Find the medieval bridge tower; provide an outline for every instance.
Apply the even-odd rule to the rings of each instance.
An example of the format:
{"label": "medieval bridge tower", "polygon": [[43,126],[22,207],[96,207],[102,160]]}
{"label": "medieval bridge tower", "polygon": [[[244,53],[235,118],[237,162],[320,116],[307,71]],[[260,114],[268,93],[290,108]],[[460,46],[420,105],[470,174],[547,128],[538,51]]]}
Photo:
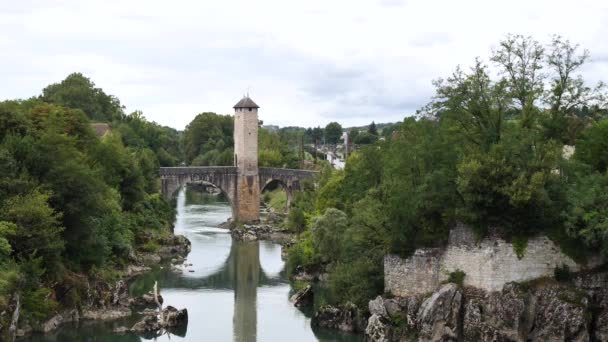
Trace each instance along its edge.
{"label": "medieval bridge tower", "polygon": [[299,190],[301,180],[314,177],[317,171],[276,168],[258,168],[258,130],[259,126],[258,113],[259,106],[248,96],[244,96],[234,107],[234,161],[233,166],[183,167],[160,167],[162,195],[167,199],[172,198],[178,189],[190,183],[204,182],[212,184],[221,189],[227,196],[231,203],[233,219],[240,222],[249,222],[258,221],[260,217],[260,194],[267,185],[273,182],[279,182],[286,191],[289,205],[293,192]]}
{"label": "medieval bridge tower", "polygon": [[240,221],[254,221],[259,219],[260,194],[258,168],[258,110],[259,106],[247,96],[240,100],[234,107],[235,112],[234,123],[234,164],[237,169],[237,199],[235,216]]}

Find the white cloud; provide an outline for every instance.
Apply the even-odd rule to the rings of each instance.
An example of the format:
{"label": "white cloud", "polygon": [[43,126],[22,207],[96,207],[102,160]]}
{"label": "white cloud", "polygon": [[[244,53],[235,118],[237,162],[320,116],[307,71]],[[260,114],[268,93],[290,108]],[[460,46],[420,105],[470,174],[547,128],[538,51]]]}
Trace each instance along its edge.
{"label": "white cloud", "polygon": [[591,51],[594,60],[583,72],[593,82],[604,79],[608,68],[608,51],[604,43],[608,30],[608,3],[601,1],[532,1],[516,0],[507,2],[487,1],[324,0],[290,1],[271,0],[179,1],[86,1],[0,0],[0,99],[23,98],[38,94],[47,84],[59,81],[73,71],[83,72],[107,92],[119,97],[128,110],[142,110],[149,119],[181,129],[200,111],[231,113],[231,107],[250,86],[253,99],[261,106],[261,118],[267,123],[283,125],[323,125],[333,120],[350,125],[399,120],[427,102],[433,92],[431,80],[446,76],[457,64],[470,65],[476,56],[487,57],[490,51],[506,33],[522,33],[546,41],[550,34],[561,34]]}

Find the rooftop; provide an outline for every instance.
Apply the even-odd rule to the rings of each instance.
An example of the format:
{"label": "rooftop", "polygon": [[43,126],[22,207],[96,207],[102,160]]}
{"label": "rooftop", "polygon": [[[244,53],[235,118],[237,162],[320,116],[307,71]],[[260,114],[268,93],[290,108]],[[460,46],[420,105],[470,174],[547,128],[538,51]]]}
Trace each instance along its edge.
{"label": "rooftop", "polygon": [[247,96],[245,96],[236,104],[235,104],[233,108],[259,108],[259,107],[252,99]]}

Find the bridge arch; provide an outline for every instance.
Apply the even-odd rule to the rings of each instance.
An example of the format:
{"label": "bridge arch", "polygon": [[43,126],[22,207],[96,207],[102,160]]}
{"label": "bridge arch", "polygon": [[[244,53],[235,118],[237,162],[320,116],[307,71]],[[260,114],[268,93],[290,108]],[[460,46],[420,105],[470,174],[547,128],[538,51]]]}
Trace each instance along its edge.
{"label": "bridge arch", "polygon": [[[223,191],[226,195],[231,204],[233,218],[235,218],[239,206],[252,204],[243,204],[237,193],[238,180],[239,176],[237,167],[164,167],[160,169],[162,192],[166,200],[172,199],[178,189],[189,183],[206,182],[214,185]],[[258,176],[246,176],[247,180],[250,177],[259,177],[255,180],[248,184],[255,184],[255,187],[259,187],[258,191],[262,192],[266,186],[273,182],[277,182],[282,183],[287,194],[288,200],[287,208],[289,208],[294,192],[301,190],[301,180],[311,178],[318,173],[317,171],[273,168],[259,168]],[[240,191],[252,191],[245,188]],[[256,201],[259,201],[259,196]]]}
{"label": "bridge arch", "polygon": [[232,210],[234,215],[234,208],[236,196],[236,167],[187,167],[181,168],[161,168],[161,179],[162,193],[168,201],[174,197],[178,189],[190,183],[208,183],[213,185],[220,189],[228,198],[231,204]]}
{"label": "bridge arch", "polygon": [[268,178],[265,183],[260,182],[260,194],[265,202],[266,201],[265,192],[267,191],[271,191],[275,190],[279,188],[286,194],[286,203],[284,209],[283,207],[283,212],[287,212],[291,206],[293,195],[293,190],[291,185],[286,184],[282,179]]}

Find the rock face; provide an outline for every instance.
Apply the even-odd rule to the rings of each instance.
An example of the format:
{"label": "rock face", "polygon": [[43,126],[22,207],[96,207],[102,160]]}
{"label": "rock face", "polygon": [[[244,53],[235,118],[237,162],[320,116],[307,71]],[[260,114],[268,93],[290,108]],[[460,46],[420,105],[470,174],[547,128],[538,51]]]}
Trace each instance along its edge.
{"label": "rock face", "polygon": [[365,332],[367,341],[542,341],[608,341],[608,273],[578,275],[572,284],[564,284],[548,279],[528,284],[509,283],[500,291],[489,292],[473,288],[461,288],[453,284],[442,285],[428,297],[422,295],[384,299],[379,297],[369,302],[370,317]]}
{"label": "rock face", "polygon": [[314,297],[313,291],[311,285],[308,285],[293,295],[290,299],[290,301],[295,304],[293,305],[296,307],[302,307],[310,305],[313,303]]}
{"label": "rock face", "polygon": [[443,286],[436,292],[422,303],[417,314],[417,320],[419,331],[419,341],[446,341],[457,340],[460,333],[459,319],[460,319],[462,303],[462,293],[456,285],[452,284],[448,284]]}
{"label": "rock face", "polygon": [[348,304],[339,307],[328,305],[321,307],[314,315],[311,321],[311,325],[326,328],[335,329],[346,332],[351,332],[364,331],[366,324],[359,316],[359,312],[357,308],[354,304]]}

